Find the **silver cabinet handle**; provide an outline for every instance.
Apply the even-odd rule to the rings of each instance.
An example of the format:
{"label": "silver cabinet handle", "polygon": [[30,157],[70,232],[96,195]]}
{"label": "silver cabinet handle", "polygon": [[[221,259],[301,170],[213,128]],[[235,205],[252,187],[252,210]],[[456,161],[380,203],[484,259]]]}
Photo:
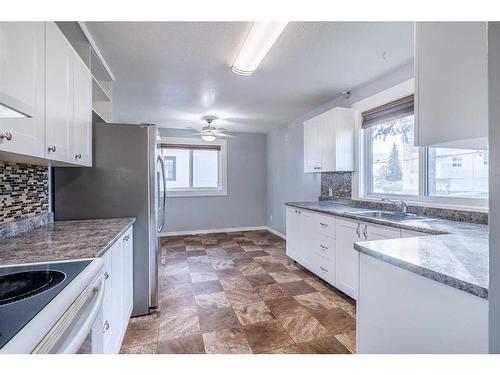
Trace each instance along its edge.
{"label": "silver cabinet handle", "polygon": [[328,247],[322,244],[320,244],[320,248],[324,250],[327,250],[328,248]]}
{"label": "silver cabinet handle", "polygon": [[320,222],[320,224],[323,228],[328,227],[328,224]]}
{"label": "silver cabinet handle", "polygon": [[52,147],[48,147],[48,151],[51,152],[55,152],[56,150],[56,146],[50,146]]}
{"label": "silver cabinet handle", "polygon": [[79,153],[77,154],[75,154],[75,159],[81,159],[82,155]]}
{"label": "silver cabinet handle", "polygon": [[106,279],[106,281],[109,277],[109,276],[108,272],[105,272],[104,275],[104,279]]}
{"label": "silver cabinet handle", "polygon": [[124,241],[128,241],[130,239],[130,235],[126,235],[124,238]]}
{"label": "silver cabinet handle", "polygon": [[325,272],[328,272],[328,270],[320,266],[320,269]]}
{"label": "silver cabinet handle", "polygon": [[106,320],[103,327],[103,333],[105,333],[108,329],[109,331],[110,326],[108,321]]}
{"label": "silver cabinet handle", "polygon": [[356,232],[359,239],[360,237],[360,223],[358,223],[357,225]]}
{"label": "silver cabinet handle", "polygon": [[0,133],[0,139],[6,139],[8,141],[12,140],[12,134],[10,132],[6,132],[4,133]]}
{"label": "silver cabinet handle", "polygon": [[363,235],[366,241],[367,239],[367,226],[366,223],[363,231]]}

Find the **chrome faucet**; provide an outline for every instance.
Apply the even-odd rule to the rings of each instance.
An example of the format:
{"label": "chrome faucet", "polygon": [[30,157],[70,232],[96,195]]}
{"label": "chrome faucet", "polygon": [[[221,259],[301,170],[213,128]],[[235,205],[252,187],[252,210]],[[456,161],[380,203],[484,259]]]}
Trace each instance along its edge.
{"label": "chrome faucet", "polygon": [[398,206],[400,208],[402,213],[407,213],[408,208],[408,204],[403,200],[394,200],[386,198],[381,198],[382,201],[385,202]]}

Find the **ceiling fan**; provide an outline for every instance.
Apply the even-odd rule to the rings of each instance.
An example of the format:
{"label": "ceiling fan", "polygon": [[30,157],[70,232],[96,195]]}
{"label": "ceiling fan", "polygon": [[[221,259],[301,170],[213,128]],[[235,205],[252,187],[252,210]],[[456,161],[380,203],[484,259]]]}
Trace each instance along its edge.
{"label": "ceiling fan", "polygon": [[225,133],[225,129],[221,128],[216,128],[215,126],[211,125],[213,121],[218,118],[215,116],[204,116],[203,118],[208,124],[202,128],[199,132],[191,134],[189,135],[200,135],[203,140],[209,142],[215,141],[218,138],[232,138],[236,136]]}

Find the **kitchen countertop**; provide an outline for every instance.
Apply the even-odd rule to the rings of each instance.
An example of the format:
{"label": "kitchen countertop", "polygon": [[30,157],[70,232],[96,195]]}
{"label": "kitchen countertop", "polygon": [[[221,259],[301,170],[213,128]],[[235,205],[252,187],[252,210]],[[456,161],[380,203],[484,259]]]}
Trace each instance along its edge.
{"label": "kitchen countertop", "polygon": [[71,221],[57,221],[15,236],[0,240],[0,266],[29,263],[89,258],[99,257],[135,222],[135,218],[115,218],[113,219],[79,220]]}
{"label": "kitchen countertop", "polygon": [[354,247],[357,251],[410,271],[485,299],[488,299],[488,261],[489,257],[488,240],[488,225],[477,224],[433,218],[424,221],[418,220],[406,220],[369,218],[358,215],[363,211],[373,211],[373,209],[355,207],[346,201],[341,203],[329,201],[318,201],[316,202],[287,202],[286,205],[294,207],[371,223],[420,232],[432,235],[427,236],[385,240],[355,242]]}

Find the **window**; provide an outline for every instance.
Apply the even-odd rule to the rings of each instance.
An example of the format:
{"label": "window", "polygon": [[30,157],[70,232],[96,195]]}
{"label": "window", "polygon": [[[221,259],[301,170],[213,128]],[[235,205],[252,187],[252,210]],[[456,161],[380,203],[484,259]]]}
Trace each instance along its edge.
{"label": "window", "polygon": [[483,150],[450,149],[446,148],[414,147],[414,130],[413,95],[412,95],[362,113],[365,144],[365,190],[367,196],[404,196],[409,199],[420,200],[437,200],[445,202],[460,204],[472,204],[488,198],[488,152]]}
{"label": "window", "polygon": [[164,138],[160,147],[161,153],[165,163],[165,168],[167,184],[167,196],[199,196],[222,195],[226,195],[226,140],[219,140],[208,143],[199,139],[177,138]]}

